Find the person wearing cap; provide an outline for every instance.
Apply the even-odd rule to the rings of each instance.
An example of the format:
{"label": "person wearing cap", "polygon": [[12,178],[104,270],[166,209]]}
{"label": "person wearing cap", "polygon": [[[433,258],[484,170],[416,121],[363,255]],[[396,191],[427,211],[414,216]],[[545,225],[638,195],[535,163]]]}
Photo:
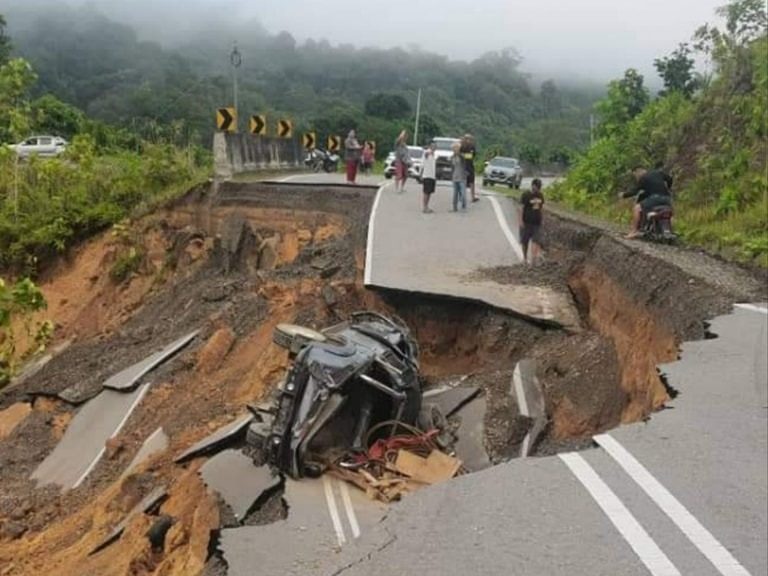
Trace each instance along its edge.
{"label": "person wearing cap", "polygon": [[471,198],[472,202],[477,202],[479,199],[476,194],[475,181],[475,168],[474,164],[476,155],[476,147],[474,137],[468,133],[461,138],[461,154],[464,160],[467,180],[466,184],[471,194]]}

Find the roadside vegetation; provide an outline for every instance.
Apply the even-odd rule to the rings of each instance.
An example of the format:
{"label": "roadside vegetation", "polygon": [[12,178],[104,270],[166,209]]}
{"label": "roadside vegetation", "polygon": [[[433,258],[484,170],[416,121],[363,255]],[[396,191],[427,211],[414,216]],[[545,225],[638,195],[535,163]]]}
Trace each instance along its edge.
{"label": "roadside vegetation", "polygon": [[[702,246],[728,257],[768,266],[768,18],[763,0],[734,0],[717,11],[725,20],[724,31],[706,24],[695,33],[692,46],[683,44],[669,56],[655,60],[655,65],[664,82],[664,90],[655,98],[651,98],[640,74],[630,68],[622,79],[611,82],[606,98],[595,106],[600,119],[595,144],[578,159],[566,179],[549,192],[553,199],[578,210],[618,220],[629,220],[629,201],[619,202],[615,196],[632,185],[630,171],[635,166],[662,167],[674,177],[675,227],[686,243]],[[710,75],[695,74],[693,54],[705,56],[713,68]]]}

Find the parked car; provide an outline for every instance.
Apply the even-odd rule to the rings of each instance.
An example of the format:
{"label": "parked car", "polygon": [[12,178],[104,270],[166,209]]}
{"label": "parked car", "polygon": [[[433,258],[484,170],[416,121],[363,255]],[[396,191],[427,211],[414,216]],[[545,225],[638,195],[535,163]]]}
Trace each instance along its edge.
{"label": "parked car", "polygon": [[485,167],[483,177],[483,186],[497,184],[506,184],[511,188],[519,189],[521,185],[523,176],[523,172],[518,160],[513,158],[497,156],[490,160]]}
{"label": "parked car", "polygon": [[[421,407],[421,382],[419,374],[417,345],[406,327],[397,321],[373,312],[360,312],[352,315],[349,320],[320,332],[297,325],[278,325],[273,336],[274,342],[289,351],[292,363],[274,398],[258,408],[259,418],[248,428],[247,443],[262,451],[269,464],[294,478],[320,475],[330,461],[345,453],[357,453],[367,450],[366,442],[390,434],[393,428],[386,423],[394,420],[412,425],[416,423]],[[378,431],[372,430],[379,424]]]}
{"label": "parked car", "polygon": [[[415,146],[408,146],[409,156],[411,160],[411,164],[409,168],[409,176],[418,179],[420,179],[421,170],[424,156],[424,151],[421,147]],[[390,152],[385,161],[385,170],[384,172],[385,178],[389,179],[393,177],[395,172],[394,162],[395,158],[395,152]]]}
{"label": "parked car", "polygon": [[432,141],[436,146],[435,154],[436,170],[436,176],[438,180],[452,180],[452,169],[451,158],[453,154],[452,148],[455,143],[460,143],[460,139],[448,137],[435,137]]}
{"label": "parked car", "polygon": [[57,156],[65,151],[68,144],[63,138],[49,135],[42,135],[38,136],[32,136],[17,144],[9,146],[14,149],[19,157],[24,158],[34,155],[45,157],[53,157]]}

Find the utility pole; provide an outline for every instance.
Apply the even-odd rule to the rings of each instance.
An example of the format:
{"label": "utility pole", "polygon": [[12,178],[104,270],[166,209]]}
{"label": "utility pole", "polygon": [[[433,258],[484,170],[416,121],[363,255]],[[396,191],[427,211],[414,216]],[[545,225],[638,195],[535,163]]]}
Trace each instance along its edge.
{"label": "utility pole", "polygon": [[590,114],[590,147],[593,146],[594,142],[594,126],[595,128],[594,115]]}
{"label": "utility pole", "polygon": [[233,75],[233,88],[235,116],[235,131],[239,133],[239,122],[238,99],[238,69],[242,63],[242,57],[237,47],[237,43],[235,40],[233,47],[233,49],[230,55],[230,59]]}
{"label": "utility pole", "polygon": [[419,122],[420,118],[421,102],[422,90],[420,87],[418,91],[417,101],[415,122],[414,135],[414,140],[413,145],[418,147],[418,142]]}

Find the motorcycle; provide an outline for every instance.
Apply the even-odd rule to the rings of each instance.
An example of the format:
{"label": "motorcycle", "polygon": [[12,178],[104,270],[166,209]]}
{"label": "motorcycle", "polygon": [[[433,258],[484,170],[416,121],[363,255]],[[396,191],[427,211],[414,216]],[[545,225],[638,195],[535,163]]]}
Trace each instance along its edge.
{"label": "motorcycle", "polygon": [[671,205],[661,205],[654,208],[644,215],[640,229],[642,237],[647,240],[658,243],[670,244],[675,242],[677,238],[672,226],[673,210]]}
{"label": "motorcycle", "polygon": [[315,172],[322,170],[328,173],[335,172],[338,170],[339,156],[335,154],[319,148],[316,148],[309,151],[308,152],[304,162],[307,167]]}

